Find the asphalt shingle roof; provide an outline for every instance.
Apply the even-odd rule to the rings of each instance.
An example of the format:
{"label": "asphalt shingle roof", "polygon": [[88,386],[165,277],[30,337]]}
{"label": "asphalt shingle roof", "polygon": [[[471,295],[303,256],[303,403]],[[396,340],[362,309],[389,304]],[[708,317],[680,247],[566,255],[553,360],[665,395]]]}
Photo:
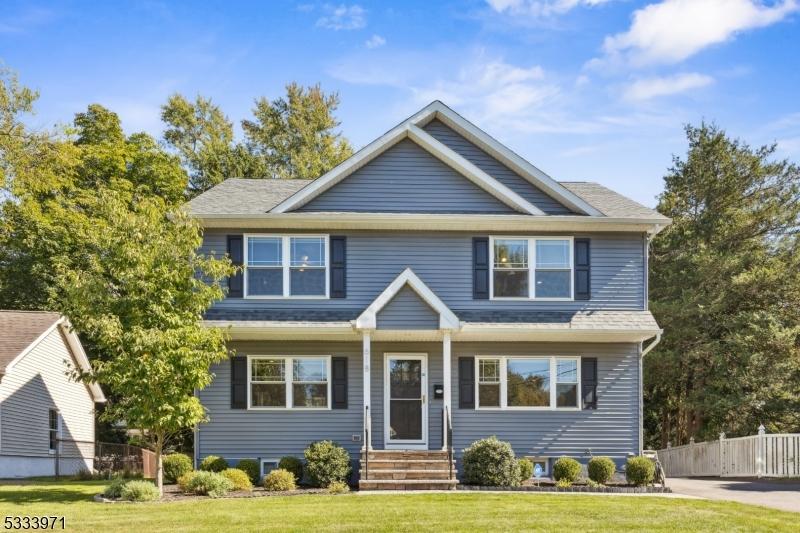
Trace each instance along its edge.
{"label": "asphalt shingle roof", "polygon": [[606,217],[619,218],[662,218],[666,221],[669,219],[656,211],[640,204],[602,185],[592,182],[559,182],[566,188],[603,213]]}
{"label": "asphalt shingle roof", "polygon": [[60,319],[60,314],[52,312],[28,311],[12,311],[0,310],[0,373],[4,372],[8,364],[29,346],[51,326]]}

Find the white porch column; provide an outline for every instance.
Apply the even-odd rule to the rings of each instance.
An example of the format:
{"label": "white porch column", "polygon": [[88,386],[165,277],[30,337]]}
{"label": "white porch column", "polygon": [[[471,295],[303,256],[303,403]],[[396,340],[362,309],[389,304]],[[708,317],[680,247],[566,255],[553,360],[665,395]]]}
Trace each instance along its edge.
{"label": "white porch column", "polygon": [[364,438],[363,449],[368,450],[372,449],[371,442],[372,438],[371,415],[371,375],[370,371],[371,361],[371,334],[368,329],[363,332],[362,344],[363,358],[363,403],[364,429],[368,430]]}
{"label": "white porch column", "polygon": [[[446,330],[443,336],[443,405],[446,413],[452,418],[451,403],[451,332]],[[447,434],[446,420],[443,420],[443,448],[447,449],[450,444],[448,441]]]}

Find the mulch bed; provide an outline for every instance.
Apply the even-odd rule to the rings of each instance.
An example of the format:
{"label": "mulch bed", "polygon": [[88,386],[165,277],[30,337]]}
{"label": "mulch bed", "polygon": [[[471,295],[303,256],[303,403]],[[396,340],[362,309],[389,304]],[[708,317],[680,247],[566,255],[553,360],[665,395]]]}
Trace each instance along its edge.
{"label": "mulch bed", "polygon": [[[223,498],[252,498],[282,496],[297,496],[311,494],[323,494],[328,493],[327,489],[321,488],[301,488],[291,491],[274,492],[268,491],[261,487],[254,487],[251,492],[245,491],[231,491]],[[164,493],[161,502],[185,501],[211,499],[209,496],[201,495],[186,494],[181,491],[178,485],[164,485]],[[102,495],[96,495],[95,501],[103,503],[131,503],[103,498]]]}

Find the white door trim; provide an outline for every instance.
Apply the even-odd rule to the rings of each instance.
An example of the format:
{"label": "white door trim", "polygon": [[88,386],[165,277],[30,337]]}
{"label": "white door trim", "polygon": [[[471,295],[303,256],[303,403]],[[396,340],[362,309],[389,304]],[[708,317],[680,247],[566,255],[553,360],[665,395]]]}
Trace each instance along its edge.
{"label": "white door trim", "polygon": [[[416,353],[386,352],[384,356],[383,386],[384,392],[384,445],[385,449],[415,449],[428,450],[428,444],[428,353]],[[421,379],[422,401],[421,407],[422,411],[422,440],[416,440],[390,441],[389,435],[390,419],[389,359],[412,359],[421,361],[421,370],[422,374]]]}

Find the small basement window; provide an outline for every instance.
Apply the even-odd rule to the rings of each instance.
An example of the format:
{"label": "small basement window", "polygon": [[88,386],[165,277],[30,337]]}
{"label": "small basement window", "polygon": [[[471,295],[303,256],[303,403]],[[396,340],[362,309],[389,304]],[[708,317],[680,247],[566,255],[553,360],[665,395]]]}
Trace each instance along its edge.
{"label": "small basement window", "polygon": [[272,471],[277,469],[278,467],[279,460],[273,459],[261,459],[261,478],[268,474]]}

